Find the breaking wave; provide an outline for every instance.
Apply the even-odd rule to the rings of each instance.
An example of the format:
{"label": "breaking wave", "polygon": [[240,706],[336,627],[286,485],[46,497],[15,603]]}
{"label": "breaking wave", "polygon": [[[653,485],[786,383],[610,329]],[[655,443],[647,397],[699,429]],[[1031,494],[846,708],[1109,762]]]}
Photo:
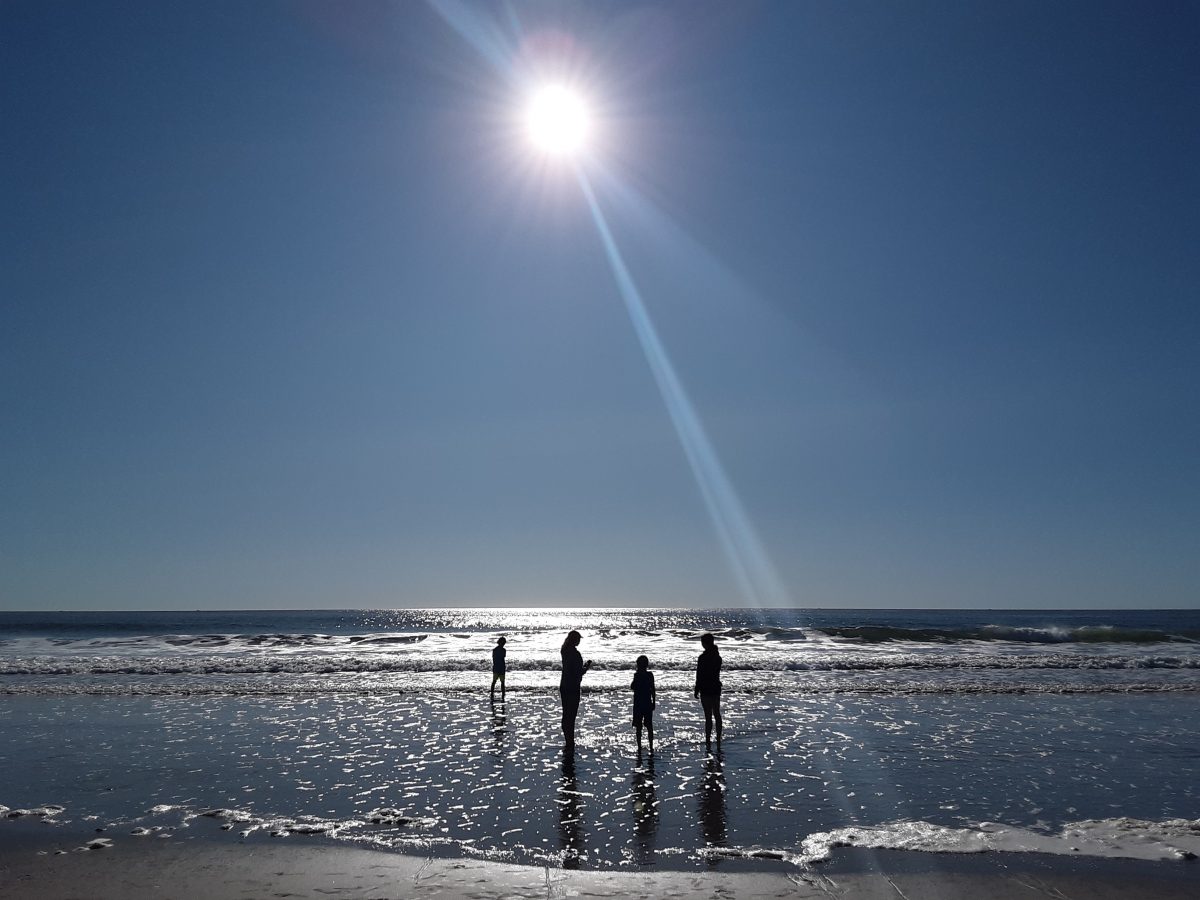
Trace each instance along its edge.
{"label": "breaking wave", "polygon": [[[266,655],[163,657],[45,657],[0,660],[0,676],[77,676],[272,675],[276,674],[317,675],[341,673],[388,673],[487,672],[488,664],[477,655],[453,657],[390,656],[272,656]],[[755,673],[790,672],[853,672],[903,670],[941,671],[946,670],[1179,670],[1200,669],[1200,658],[1175,656],[1126,657],[1093,657],[1084,655],[1006,656],[985,655],[961,657],[912,655],[883,657],[821,657],[790,659],[764,655],[760,660],[725,660],[724,671]],[[559,660],[544,657],[523,660],[509,667],[510,671],[559,672]],[[693,672],[694,659],[663,659],[655,661],[655,670],[669,672]],[[620,672],[630,667],[628,661],[595,661],[594,670]]]}

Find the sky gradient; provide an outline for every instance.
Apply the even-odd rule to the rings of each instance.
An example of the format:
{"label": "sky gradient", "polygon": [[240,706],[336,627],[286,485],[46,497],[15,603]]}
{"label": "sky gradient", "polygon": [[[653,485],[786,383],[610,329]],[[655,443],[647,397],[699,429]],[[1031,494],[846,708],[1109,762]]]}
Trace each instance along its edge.
{"label": "sky gradient", "polygon": [[1200,605],[1200,55],[1200,5],[1085,2],[632,4],[571,2],[456,5],[489,39],[472,43],[430,4],[4,2],[0,7],[0,309],[0,609],[267,608],[459,605],[740,605],[738,587],[624,304],[584,194],[567,166],[544,165],[517,132],[522,83],[503,74],[506,57],[584,78],[601,122],[592,174],[598,203],[672,364],[793,606],[826,607],[1195,607]]}

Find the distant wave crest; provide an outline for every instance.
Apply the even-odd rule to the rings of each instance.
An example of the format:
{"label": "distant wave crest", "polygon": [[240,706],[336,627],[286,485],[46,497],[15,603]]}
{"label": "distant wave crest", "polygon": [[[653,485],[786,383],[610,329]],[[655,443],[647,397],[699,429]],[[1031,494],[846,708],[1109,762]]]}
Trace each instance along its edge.
{"label": "distant wave crest", "polygon": [[881,625],[825,627],[820,630],[831,637],[872,643],[895,641],[910,641],[930,643],[943,643],[963,641],[977,641],[1046,644],[1081,643],[1093,644],[1100,643],[1198,643],[1200,634],[1186,631],[1178,634],[1152,629],[1138,629],[1101,625],[1080,626],[1068,628],[1044,627],[1040,628],[997,625],[957,628],[909,628]]}
{"label": "distant wave crest", "polygon": [[[341,673],[415,673],[488,671],[491,662],[474,655],[446,656],[316,655],[248,655],[131,657],[41,657],[0,660],[0,676],[133,676],[281,674],[314,675]],[[764,654],[763,659],[727,659],[723,668],[730,672],[814,672],[912,670],[1077,670],[1200,669],[1200,657],[1176,656],[1093,656],[1074,654],[1023,656],[937,656],[917,654],[885,657],[824,655],[798,659]],[[558,659],[527,658],[510,667],[510,671],[559,671]],[[654,664],[659,671],[689,672],[695,668],[693,659],[661,659]],[[627,669],[629,663],[594,662],[596,671]]]}
{"label": "distant wave crest", "polygon": [[[945,644],[976,642],[1045,645],[1068,644],[1200,644],[1200,631],[1185,629],[1177,631],[1097,625],[1066,627],[1025,627],[998,625],[932,628],[866,624],[815,628],[783,627],[739,627],[711,630],[720,640],[738,643],[761,642],[773,644],[806,643],[819,639],[858,644],[899,643]],[[401,649],[433,639],[488,639],[493,635],[484,632],[458,633],[387,632],[357,634],[285,633],[111,635],[107,636],[50,636],[0,639],[0,648],[15,650],[21,641],[32,641],[50,651],[101,650],[108,648],[125,651],[188,650],[354,649]],[[599,628],[590,633],[591,638],[602,643],[627,638],[698,641],[702,630],[677,628],[660,630]],[[509,636],[546,636],[546,630],[504,631]]]}

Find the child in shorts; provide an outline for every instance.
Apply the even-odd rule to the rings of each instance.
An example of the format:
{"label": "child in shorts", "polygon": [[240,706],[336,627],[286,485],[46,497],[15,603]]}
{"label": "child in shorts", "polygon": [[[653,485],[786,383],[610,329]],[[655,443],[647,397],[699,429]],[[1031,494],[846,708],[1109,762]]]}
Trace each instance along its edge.
{"label": "child in shorts", "polygon": [[649,661],[647,656],[641,654],[636,661],[637,668],[631,686],[633,693],[633,725],[636,731],[639,753],[641,749],[643,727],[647,730],[650,750],[653,753],[653,730],[652,713],[656,705],[656,691],[653,673],[649,669]]}

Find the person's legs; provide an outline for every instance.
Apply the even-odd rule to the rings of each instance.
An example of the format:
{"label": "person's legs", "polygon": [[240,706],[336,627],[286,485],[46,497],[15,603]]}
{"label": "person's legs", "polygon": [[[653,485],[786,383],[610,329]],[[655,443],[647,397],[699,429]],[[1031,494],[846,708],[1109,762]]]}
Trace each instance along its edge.
{"label": "person's legs", "polygon": [[711,737],[713,721],[713,710],[712,695],[705,694],[701,694],[701,702],[705,717],[705,737],[706,743],[711,743]]}
{"label": "person's legs", "polygon": [[[501,672],[494,676],[494,682],[497,678],[500,684],[502,700],[505,698],[505,673]],[[494,683],[493,684],[493,691],[494,689]]]}
{"label": "person's legs", "polygon": [[[497,681],[501,679],[501,675],[494,672],[490,690],[490,694],[494,696],[495,689]],[[502,689],[503,692],[503,686]]]}
{"label": "person's legs", "polygon": [[565,743],[572,746],[575,742],[575,727],[580,701],[580,693],[562,692],[561,696],[563,708],[562,717],[562,727]]}
{"label": "person's legs", "polygon": [[721,695],[718,693],[712,696],[712,704],[713,716],[715,720],[716,734],[718,744],[721,740],[723,731],[723,722],[721,710]]}
{"label": "person's legs", "polygon": [[650,713],[638,710],[634,714],[633,721],[636,733],[637,741],[637,746],[640,752],[642,744],[642,734],[644,728],[650,731],[650,739],[652,744],[652,732],[650,724]]}
{"label": "person's legs", "polygon": [[[654,743],[653,736],[653,728],[652,713],[647,713],[645,716],[645,723],[650,751],[653,752],[653,747]],[[639,748],[640,746],[640,729],[639,731]]]}

